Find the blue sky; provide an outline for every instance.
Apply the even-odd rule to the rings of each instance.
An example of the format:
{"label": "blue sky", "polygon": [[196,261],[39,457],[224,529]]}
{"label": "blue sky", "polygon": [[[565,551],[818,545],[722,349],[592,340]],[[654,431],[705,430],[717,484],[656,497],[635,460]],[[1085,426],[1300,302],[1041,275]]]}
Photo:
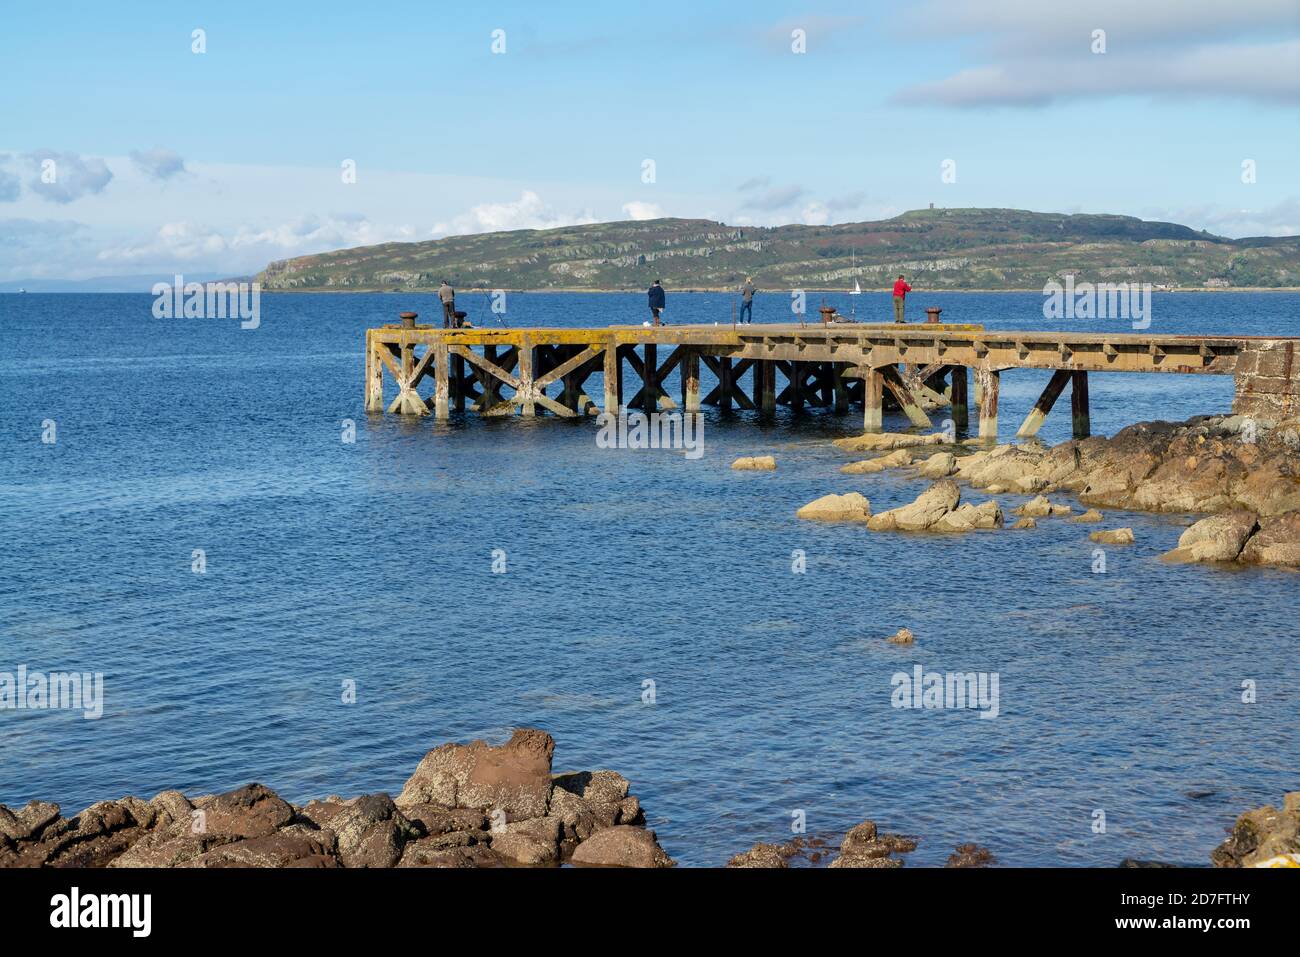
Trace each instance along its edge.
{"label": "blue sky", "polygon": [[[751,224],[843,222],[881,218],[921,206],[1002,206],[1066,212],[1114,212],[1175,221],[1233,236],[1300,233],[1300,5],[1293,0],[1098,0],[1076,3],[1012,0],[797,4],[752,2],[627,4],[231,2],[33,5],[6,2],[0,39],[0,279],[190,272],[251,273],[273,259],[370,242],[425,239],[453,233],[669,215]],[[493,30],[505,30],[505,53],[493,53]],[[205,31],[206,53],[192,52],[195,29]],[[343,182],[343,161],[355,161],[356,182]],[[954,161],[955,182],[942,181],[943,161]],[[654,182],[642,182],[646,159],[654,160]],[[1254,162],[1254,182],[1242,182],[1245,161]],[[40,180],[51,160],[56,182]],[[807,52],[793,52],[801,30]]]}

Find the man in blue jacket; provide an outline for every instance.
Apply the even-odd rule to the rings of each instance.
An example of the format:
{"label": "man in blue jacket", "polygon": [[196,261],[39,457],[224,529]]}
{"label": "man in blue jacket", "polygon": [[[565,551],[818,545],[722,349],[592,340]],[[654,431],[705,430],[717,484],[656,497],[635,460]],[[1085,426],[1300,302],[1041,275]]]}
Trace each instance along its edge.
{"label": "man in blue jacket", "polygon": [[661,284],[661,280],[655,279],[648,291],[648,298],[649,306],[653,319],[653,325],[658,326],[662,325],[660,316],[662,311],[665,307],[665,292]]}

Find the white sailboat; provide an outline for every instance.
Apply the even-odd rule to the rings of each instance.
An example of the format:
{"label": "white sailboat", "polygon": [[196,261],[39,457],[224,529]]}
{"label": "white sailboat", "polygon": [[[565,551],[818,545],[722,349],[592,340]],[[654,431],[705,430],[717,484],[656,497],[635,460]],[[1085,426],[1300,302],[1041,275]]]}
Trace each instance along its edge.
{"label": "white sailboat", "polygon": [[854,251],[853,256],[853,270],[855,278],[854,287],[849,293],[849,295],[861,295],[862,291],[857,278],[856,269],[856,255]]}

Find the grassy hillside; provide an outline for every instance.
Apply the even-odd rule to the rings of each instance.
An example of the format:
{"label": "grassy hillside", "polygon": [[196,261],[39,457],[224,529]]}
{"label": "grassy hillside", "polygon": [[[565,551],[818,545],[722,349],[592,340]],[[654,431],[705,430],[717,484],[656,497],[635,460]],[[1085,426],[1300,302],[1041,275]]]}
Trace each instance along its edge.
{"label": "grassy hillside", "polygon": [[908,212],[889,220],[828,226],[734,227],[706,220],[668,219],[608,223],[543,230],[520,230],[362,247],[273,262],[257,277],[268,290],[403,290],[432,288],[444,277],[460,288],[527,290],[568,289],[643,289],[656,277],[673,289],[733,287],[751,274],[762,288],[838,289],[851,287],[856,275],[864,289],[885,287],[901,271],[928,289],[1038,289],[1048,280],[1073,273],[1078,281],[1148,282],[1165,287],[1300,287],[1300,237],[1229,240],[1180,225],[1112,215],[1054,214],[1005,209],[929,209]]}

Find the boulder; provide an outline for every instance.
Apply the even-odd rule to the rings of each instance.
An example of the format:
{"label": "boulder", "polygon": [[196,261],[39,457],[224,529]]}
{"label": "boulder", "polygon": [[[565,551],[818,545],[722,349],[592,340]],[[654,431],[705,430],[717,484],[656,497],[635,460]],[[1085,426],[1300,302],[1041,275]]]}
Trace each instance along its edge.
{"label": "boulder", "polygon": [[913,461],[913,456],[910,450],[906,448],[901,448],[885,455],[848,464],[840,468],[840,472],[848,474],[870,474],[908,465]]}
{"label": "boulder", "polygon": [[572,858],[573,863],[594,866],[612,866],[650,868],[672,867],[674,863],[658,844],[654,832],[640,827],[621,825],[599,830],[577,847]]}
{"label": "boulder", "polygon": [[274,834],[220,845],[178,866],[190,868],[263,867],[268,868],[304,867],[340,867],[339,861],[334,854],[332,831],[312,831],[300,825],[295,825]]}
{"label": "boulder", "polygon": [[817,499],[801,507],[796,513],[797,518],[812,520],[828,521],[866,522],[871,516],[869,499],[857,492],[851,492],[844,494],[830,494]]}
{"label": "boulder", "polygon": [[957,471],[957,459],[951,452],[939,452],[926,459],[918,468],[919,475],[936,480],[948,477]]}
{"label": "boulder", "polygon": [[1037,528],[1037,523],[1035,519],[1031,517],[1022,517],[1015,522],[1011,527],[1018,530],[1033,529]]}
{"label": "boulder", "polygon": [[191,815],[181,823],[195,826],[200,833],[231,839],[243,839],[267,836],[293,821],[295,810],[271,790],[260,784],[254,783],[219,795],[200,798],[194,801],[194,807],[203,813],[196,819]]}
{"label": "boulder", "polygon": [[983,867],[995,862],[995,858],[988,849],[972,843],[958,845],[954,853],[948,857],[945,867],[956,868],[972,868]]}
{"label": "boulder", "polygon": [[559,842],[561,831],[561,824],[556,818],[548,816],[506,824],[502,830],[491,831],[490,844],[496,853],[515,862],[533,865],[555,863],[559,858]]}
{"label": "boulder", "polygon": [[1062,516],[1071,514],[1073,507],[1066,505],[1054,504],[1043,495],[1039,495],[1023,505],[1012,510],[1013,514],[1034,518]]}
{"label": "boulder", "polygon": [[1165,560],[1175,562],[1229,562],[1236,561],[1247,541],[1258,527],[1257,516],[1252,512],[1234,510],[1202,519],[1189,527],[1180,536],[1177,547],[1162,556]]}
{"label": "boulder", "polygon": [[492,747],[480,739],[465,745],[447,744],[428,752],[405,784],[395,803],[400,808],[423,804],[434,804],[446,807],[465,807],[504,811],[510,821],[543,816],[547,810],[551,787],[551,762],[555,743],[550,735],[535,729],[517,729],[507,744]]}
{"label": "boulder", "polygon": [[1135,537],[1132,529],[1128,527],[1097,531],[1090,533],[1090,540],[1102,544],[1125,545],[1134,543]]}
{"label": "boulder", "polygon": [[833,444],[844,451],[879,451],[918,446],[943,444],[949,439],[943,432],[924,435],[904,433],[869,433],[859,436],[836,439]]}
{"label": "boulder", "polygon": [[301,816],[319,828],[327,828],[337,836],[337,854],[343,866],[350,868],[386,868],[395,866],[400,859],[405,841],[418,836],[418,831],[398,809],[388,794],[364,795],[347,801],[313,801],[302,809]]}
{"label": "boulder", "polygon": [[880,857],[874,857],[862,855],[845,856],[841,855],[829,864],[829,868],[881,868],[890,869],[903,867],[903,860],[886,856]]}
{"label": "boulder", "polygon": [[730,859],[725,866],[729,868],[755,868],[778,869],[788,868],[788,850],[782,846],[759,842],[754,845],[751,849]]}
{"label": "boulder", "polygon": [[898,630],[895,634],[885,640],[889,643],[900,645],[912,645],[915,639],[912,631],[905,627]]}
{"label": "boulder", "polygon": [[745,457],[737,458],[730,467],[734,470],[769,471],[773,471],[777,468],[774,456]]}
{"label": "boulder", "polygon": [[1068,520],[1074,523],[1096,523],[1104,520],[1102,513],[1095,509],[1090,508],[1084,512]]}
{"label": "boulder", "polygon": [[917,531],[928,529],[956,507],[960,499],[960,490],[952,479],[944,479],[934,484],[910,504],[872,516],[868,521],[868,528],[874,531],[890,530]]}
{"label": "boulder", "polygon": [[1274,860],[1281,856],[1300,854],[1300,791],[1285,794],[1282,809],[1268,805],[1245,812],[1238,817],[1228,838],[1211,852],[1211,861],[1215,867],[1256,867],[1264,865],[1275,866]]}
{"label": "boulder", "polygon": [[1300,509],[1278,515],[1260,517],[1258,530],[1247,540],[1238,558],[1241,563],[1295,567],[1300,567]]}
{"label": "boulder", "polygon": [[941,518],[930,527],[931,531],[960,533],[980,529],[993,529],[1002,528],[1004,524],[1004,515],[998,503],[992,499],[977,506],[970,503],[964,503]]}

